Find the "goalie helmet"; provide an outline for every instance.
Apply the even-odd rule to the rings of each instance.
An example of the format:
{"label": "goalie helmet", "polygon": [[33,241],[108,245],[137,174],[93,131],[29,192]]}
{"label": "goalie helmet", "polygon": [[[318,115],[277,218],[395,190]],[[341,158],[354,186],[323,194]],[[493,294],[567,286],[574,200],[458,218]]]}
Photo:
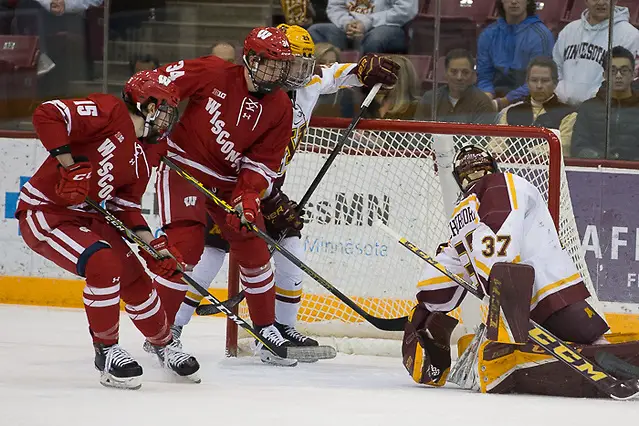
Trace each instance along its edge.
{"label": "goalie helmet", "polygon": [[150,143],[155,143],[161,138],[169,133],[178,116],[179,91],[177,87],[168,76],[157,72],[144,70],[135,74],[128,80],[123,89],[122,97],[131,112],[145,119],[145,125],[142,137]]}
{"label": "goalie helmet", "polygon": [[499,169],[497,164],[493,157],[485,150],[476,146],[470,145],[465,145],[455,155],[453,159],[453,175],[463,193],[468,191],[475,182],[485,176],[492,173],[498,173]]}
{"label": "goalie helmet", "polygon": [[292,53],[294,57],[288,77],[285,83],[286,89],[295,90],[304,87],[310,80],[314,72],[316,58],[315,57],[315,45],[308,31],[301,27],[296,25],[291,25],[281,24],[276,27],[284,33],[290,44]]}
{"label": "goalie helmet", "polygon": [[249,75],[253,84],[259,93],[269,93],[279,87],[284,85],[288,77],[293,57],[290,46],[285,34],[277,28],[271,27],[257,27],[251,31],[244,41],[243,56],[243,61],[248,70]]}

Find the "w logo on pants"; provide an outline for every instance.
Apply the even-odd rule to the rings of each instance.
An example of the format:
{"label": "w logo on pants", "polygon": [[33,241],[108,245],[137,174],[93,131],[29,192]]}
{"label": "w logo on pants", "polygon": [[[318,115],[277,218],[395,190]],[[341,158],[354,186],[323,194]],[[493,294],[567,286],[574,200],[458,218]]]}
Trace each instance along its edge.
{"label": "w logo on pants", "polygon": [[197,197],[195,196],[188,196],[184,198],[184,203],[186,207],[188,207],[195,206],[197,199]]}

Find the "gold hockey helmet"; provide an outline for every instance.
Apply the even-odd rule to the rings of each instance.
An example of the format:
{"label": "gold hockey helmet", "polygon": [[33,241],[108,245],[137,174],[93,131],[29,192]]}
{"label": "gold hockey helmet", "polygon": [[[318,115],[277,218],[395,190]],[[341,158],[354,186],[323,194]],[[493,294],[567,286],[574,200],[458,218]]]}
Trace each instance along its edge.
{"label": "gold hockey helmet", "polygon": [[309,82],[313,74],[315,65],[315,45],[308,31],[299,26],[295,25],[280,24],[276,27],[284,32],[289,42],[294,58],[287,81],[285,83],[286,88],[293,90],[303,87]]}

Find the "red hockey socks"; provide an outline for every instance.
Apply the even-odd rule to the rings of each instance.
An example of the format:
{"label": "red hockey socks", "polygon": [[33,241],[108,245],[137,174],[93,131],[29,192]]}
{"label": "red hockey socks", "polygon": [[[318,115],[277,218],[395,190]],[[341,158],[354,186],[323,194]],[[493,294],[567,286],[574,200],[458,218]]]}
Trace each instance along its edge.
{"label": "red hockey socks", "polygon": [[266,326],[274,323],[275,319],[275,290],[273,273],[270,262],[260,267],[250,267],[239,266],[240,274],[240,282],[245,288],[246,299],[248,306],[251,319],[256,326]]}
{"label": "red hockey socks", "polygon": [[111,345],[118,342],[119,332],[119,309],[122,271],[121,263],[112,249],[106,248],[97,251],[91,255],[87,262],[85,271],[86,283],[83,293],[83,300],[88,321],[94,343],[102,343],[106,345]]}
{"label": "red hockey socks", "polygon": [[125,310],[134,324],[151,344],[162,346],[166,344],[171,340],[171,336],[166,314],[157,291],[153,287],[150,278],[144,273],[136,280],[122,289],[122,298],[126,303]]}

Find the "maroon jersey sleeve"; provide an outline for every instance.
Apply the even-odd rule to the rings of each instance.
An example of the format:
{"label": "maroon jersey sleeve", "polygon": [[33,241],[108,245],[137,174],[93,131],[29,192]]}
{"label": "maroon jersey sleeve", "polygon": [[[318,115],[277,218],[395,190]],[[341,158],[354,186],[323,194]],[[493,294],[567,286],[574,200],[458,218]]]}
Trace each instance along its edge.
{"label": "maroon jersey sleeve", "polygon": [[45,102],[37,107],[33,115],[33,124],[38,137],[48,151],[65,146],[74,141],[88,140],[100,133],[112,122],[113,117],[120,117],[126,107],[120,100],[111,95],[105,95],[97,94],[84,99],[54,100]]}
{"label": "maroon jersey sleeve", "polygon": [[237,187],[239,192],[251,188],[262,195],[281,175],[281,170],[285,160],[285,152],[291,138],[292,116],[292,109],[289,98],[281,91],[281,96],[273,101],[275,105],[282,105],[278,108],[270,105],[266,110],[273,118],[273,126],[264,133],[260,139],[245,152],[239,174]]}
{"label": "maroon jersey sleeve", "polygon": [[179,98],[182,99],[196,95],[198,91],[204,87],[214,79],[215,74],[214,70],[227,67],[230,63],[213,56],[206,56],[195,59],[183,60],[158,68],[158,70],[168,76],[177,85],[179,92]]}

